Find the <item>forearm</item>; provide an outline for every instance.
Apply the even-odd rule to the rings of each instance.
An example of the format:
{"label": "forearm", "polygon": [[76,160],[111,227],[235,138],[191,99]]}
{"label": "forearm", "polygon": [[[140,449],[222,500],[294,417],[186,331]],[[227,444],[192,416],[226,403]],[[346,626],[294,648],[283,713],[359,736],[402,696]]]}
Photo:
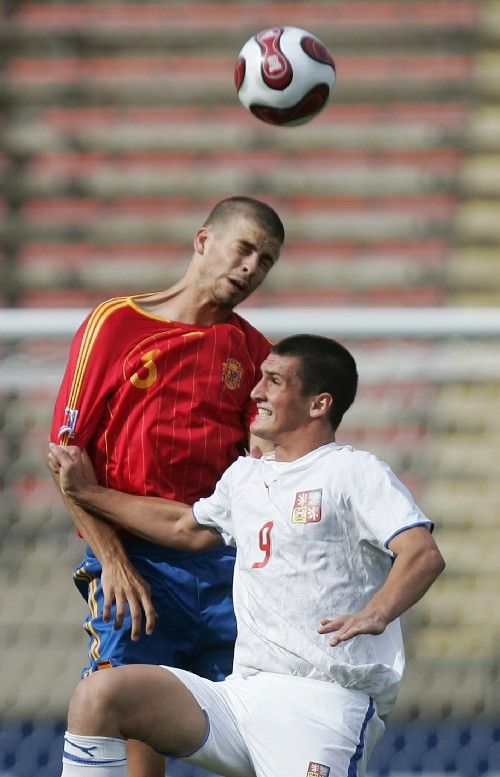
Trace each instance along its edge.
{"label": "forearm", "polygon": [[96,484],[89,484],[77,491],[68,495],[75,505],[101,519],[112,522],[117,525],[144,539],[176,549],[198,551],[217,546],[222,542],[220,536],[215,530],[199,528],[193,517],[190,506],[180,502],[154,497],[142,497],[102,487]]}
{"label": "forearm", "polygon": [[85,462],[81,449],[76,446],[60,446],[49,442],[48,467],[58,476],[62,493],[77,508],[114,524],[152,542],[184,550],[201,551],[221,544],[221,538],[217,530],[200,527],[194,518],[191,507],[183,503],[155,497],[147,497],[129,494],[100,486],[96,482],[92,473],[91,478],[85,471]]}
{"label": "forearm", "polygon": [[54,480],[60,491],[63,500],[79,533],[86,542],[103,565],[113,561],[128,559],[123,543],[115,527],[109,522],[82,507],[61,491],[58,477],[53,475]]}
{"label": "forearm", "polygon": [[104,595],[102,615],[105,623],[114,618],[115,628],[121,628],[128,607],[131,617],[131,640],[139,639],[143,624],[146,633],[151,634],[154,628],[156,616],[155,609],[151,599],[150,586],[138,572],[130,560],[120,537],[113,525],[99,517],[91,514],[73,501],[60,487],[59,476],[52,471],[53,476],[75,525],[102,565],[101,581]]}
{"label": "forearm", "polygon": [[330,640],[330,645],[335,646],[339,643],[363,634],[380,635],[389,623],[401,615],[421,598],[444,568],[444,561],[427,528],[415,528],[405,537],[396,538],[389,546],[397,555],[385,582],[360,611],[321,619],[319,633],[333,635]]}
{"label": "forearm", "polygon": [[420,600],[444,568],[444,562],[438,548],[432,547],[402,552],[397,555],[387,579],[383,586],[376,592],[364,608],[365,613],[374,613],[387,624],[402,614]]}

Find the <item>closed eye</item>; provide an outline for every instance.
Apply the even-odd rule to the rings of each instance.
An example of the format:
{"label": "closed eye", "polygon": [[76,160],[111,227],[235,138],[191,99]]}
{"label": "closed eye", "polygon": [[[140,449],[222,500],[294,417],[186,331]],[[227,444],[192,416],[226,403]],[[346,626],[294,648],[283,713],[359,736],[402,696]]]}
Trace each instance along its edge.
{"label": "closed eye", "polygon": [[241,241],[237,244],[239,249],[242,254],[249,255],[256,250],[254,245],[251,243],[247,241]]}
{"label": "closed eye", "polygon": [[259,259],[259,264],[266,272],[270,270],[273,266],[274,265],[274,261],[272,257],[271,256],[266,254],[266,255],[261,256]]}

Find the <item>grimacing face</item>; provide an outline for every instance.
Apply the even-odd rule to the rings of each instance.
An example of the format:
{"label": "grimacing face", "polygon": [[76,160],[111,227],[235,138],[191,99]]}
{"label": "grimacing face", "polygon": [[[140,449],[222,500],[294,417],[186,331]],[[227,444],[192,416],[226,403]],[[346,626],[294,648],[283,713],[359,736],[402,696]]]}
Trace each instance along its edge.
{"label": "grimacing face", "polygon": [[297,356],[282,356],[271,353],[262,364],[262,378],[253,390],[251,395],[257,406],[257,414],[251,425],[251,433],[264,439],[269,439],[277,443],[282,435],[299,430],[309,419],[309,412],[311,404],[311,397],[302,395],[302,383],[299,373],[300,362]]}

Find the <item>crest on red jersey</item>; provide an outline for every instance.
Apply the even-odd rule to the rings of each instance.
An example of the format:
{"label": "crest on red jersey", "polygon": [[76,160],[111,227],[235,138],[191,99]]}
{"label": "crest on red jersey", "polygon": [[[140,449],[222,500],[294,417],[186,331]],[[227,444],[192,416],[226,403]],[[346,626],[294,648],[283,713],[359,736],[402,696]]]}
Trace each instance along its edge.
{"label": "crest on red jersey", "polygon": [[243,369],[241,364],[237,359],[230,357],[223,363],[222,370],[222,380],[228,389],[234,390],[239,387],[243,374]]}
{"label": "crest on red jersey", "polygon": [[296,493],[294,505],[291,518],[292,523],[298,523],[303,524],[321,521],[321,507],[322,489],[315,489]]}

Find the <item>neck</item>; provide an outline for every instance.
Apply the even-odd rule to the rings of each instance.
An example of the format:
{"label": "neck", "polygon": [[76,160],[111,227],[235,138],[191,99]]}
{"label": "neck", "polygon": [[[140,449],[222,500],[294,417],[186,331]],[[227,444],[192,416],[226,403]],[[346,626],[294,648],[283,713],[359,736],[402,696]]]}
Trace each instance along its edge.
{"label": "neck", "polygon": [[178,283],[164,291],[154,293],[138,299],[134,299],[135,304],[147,313],[169,320],[177,321],[188,324],[207,326],[227,321],[232,312],[231,308],[218,305],[212,301],[202,297],[197,288],[192,284],[186,284],[183,278]]}
{"label": "neck", "polygon": [[287,438],[275,442],[274,454],[277,461],[291,462],[304,456],[322,446],[330,443],[335,442],[335,431],[330,428],[321,434],[316,434],[308,440],[308,434],[304,434],[303,430],[298,430],[298,435],[287,435]]}

